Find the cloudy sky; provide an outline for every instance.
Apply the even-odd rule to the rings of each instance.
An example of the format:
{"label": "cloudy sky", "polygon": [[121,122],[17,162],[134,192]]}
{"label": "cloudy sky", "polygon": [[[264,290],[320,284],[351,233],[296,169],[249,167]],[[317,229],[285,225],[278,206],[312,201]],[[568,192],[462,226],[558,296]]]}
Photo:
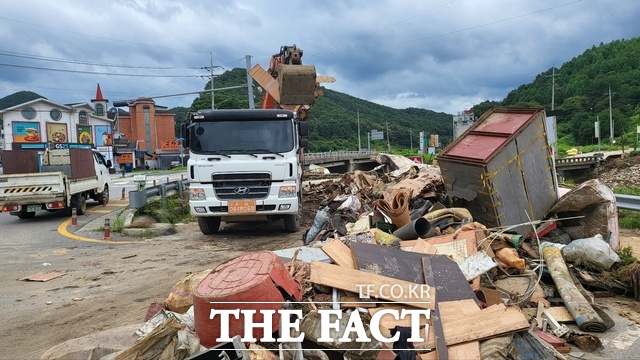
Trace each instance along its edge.
{"label": "cloudy sky", "polygon": [[337,81],[325,87],[360,98],[396,108],[417,107],[454,114],[482,101],[503,99],[509,91],[533,80],[536,75],[572,59],[594,45],[640,36],[640,1],[574,0],[381,0],[363,1],[329,0],[322,1],[192,0],[22,0],[3,2],[0,18],[0,98],[22,90],[33,91],[59,103],[85,102],[94,98],[97,82],[109,101],[155,96],[158,105],[188,107],[197,95],[167,96],[203,90],[208,72],[202,68],[214,65],[216,75],[233,68],[246,66],[245,55],[251,55],[251,62],[267,68],[270,56],[278,52],[281,46],[295,44],[304,50],[303,63],[315,65],[319,75],[333,76]]}

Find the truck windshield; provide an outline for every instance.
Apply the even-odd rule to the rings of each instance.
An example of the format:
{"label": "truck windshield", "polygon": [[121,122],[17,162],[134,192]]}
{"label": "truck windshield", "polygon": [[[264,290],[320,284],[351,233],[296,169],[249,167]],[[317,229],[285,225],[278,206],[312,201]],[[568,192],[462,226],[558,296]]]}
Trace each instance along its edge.
{"label": "truck windshield", "polygon": [[249,153],[256,154],[283,153],[291,151],[294,147],[294,139],[293,124],[290,119],[284,120],[256,120],[201,122],[194,123],[191,128],[192,135],[191,152],[205,154],[245,154]]}

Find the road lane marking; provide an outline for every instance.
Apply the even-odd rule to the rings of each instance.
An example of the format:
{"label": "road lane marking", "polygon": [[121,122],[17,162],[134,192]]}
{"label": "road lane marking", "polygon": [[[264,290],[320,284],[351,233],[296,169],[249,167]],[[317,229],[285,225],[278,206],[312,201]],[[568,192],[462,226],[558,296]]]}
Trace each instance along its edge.
{"label": "road lane marking", "polygon": [[67,228],[73,219],[70,217],[62,223],[59,226],[57,230],[59,234],[68,238],[79,241],[88,242],[108,244],[137,244],[146,243],[143,241],[123,241],[103,240],[88,238],[73,234],[67,230]]}

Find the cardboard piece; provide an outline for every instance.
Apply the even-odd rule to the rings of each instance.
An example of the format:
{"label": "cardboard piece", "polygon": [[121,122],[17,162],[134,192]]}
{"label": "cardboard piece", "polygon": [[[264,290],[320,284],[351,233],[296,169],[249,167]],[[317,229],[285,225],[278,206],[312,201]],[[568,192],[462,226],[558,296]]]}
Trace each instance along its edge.
{"label": "cardboard piece", "polygon": [[50,272],[41,272],[19,279],[21,281],[27,281],[44,282],[67,275],[66,274],[66,272],[63,272],[54,271]]}

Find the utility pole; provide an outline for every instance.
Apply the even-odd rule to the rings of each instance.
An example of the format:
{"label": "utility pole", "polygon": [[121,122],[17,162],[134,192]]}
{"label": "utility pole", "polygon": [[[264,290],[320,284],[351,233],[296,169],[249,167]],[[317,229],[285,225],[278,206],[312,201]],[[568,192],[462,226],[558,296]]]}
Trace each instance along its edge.
{"label": "utility pole", "polygon": [[413,153],[413,149],[412,138],[412,131],[410,128],[410,141],[411,153]]}
{"label": "utility pole", "polygon": [[253,93],[253,80],[249,73],[249,72],[251,68],[251,57],[250,55],[246,55],[246,61],[247,77],[248,95],[249,105],[249,109],[254,109],[255,107]]}
{"label": "utility pole", "polygon": [[358,152],[361,151],[361,146],[360,129],[359,112],[359,110],[357,110],[357,118],[358,136]]}
{"label": "utility pole", "polygon": [[389,131],[388,124],[388,120],[385,120],[386,126],[387,137],[388,147],[388,151],[386,152],[390,153],[391,152],[390,148]]}
{"label": "utility pole", "polygon": [[552,68],[552,75],[546,76],[548,77],[552,77],[552,92],[551,107],[551,111],[555,110],[554,109],[555,103],[555,77],[557,76],[561,76],[561,74],[556,74],[555,71],[555,64]]}
{"label": "utility pole", "polygon": [[215,110],[215,101],[214,82],[214,73],[213,58],[212,53],[209,54],[211,55],[210,62],[210,69],[211,73],[210,77],[211,95],[211,108]]}
{"label": "utility pole", "polygon": [[210,67],[204,67],[203,69],[209,70],[210,72],[210,76],[209,74],[210,79],[211,89],[210,88],[211,94],[211,109],[215,109],[215,96],[214,91],[215,93],[214,84],[214,68],[223,68],[220,66],[214,66],[213,63],[213,57],[212,53],[210,53],[211,57],[210,62]]}
{"label": "utility pole", "polygon": [[609,106],[610,126],[610,140],[612,144],[615,144],[614,135],[614,125],[612,117],[612,113],[611,92],[611,88],[609,85]]}

